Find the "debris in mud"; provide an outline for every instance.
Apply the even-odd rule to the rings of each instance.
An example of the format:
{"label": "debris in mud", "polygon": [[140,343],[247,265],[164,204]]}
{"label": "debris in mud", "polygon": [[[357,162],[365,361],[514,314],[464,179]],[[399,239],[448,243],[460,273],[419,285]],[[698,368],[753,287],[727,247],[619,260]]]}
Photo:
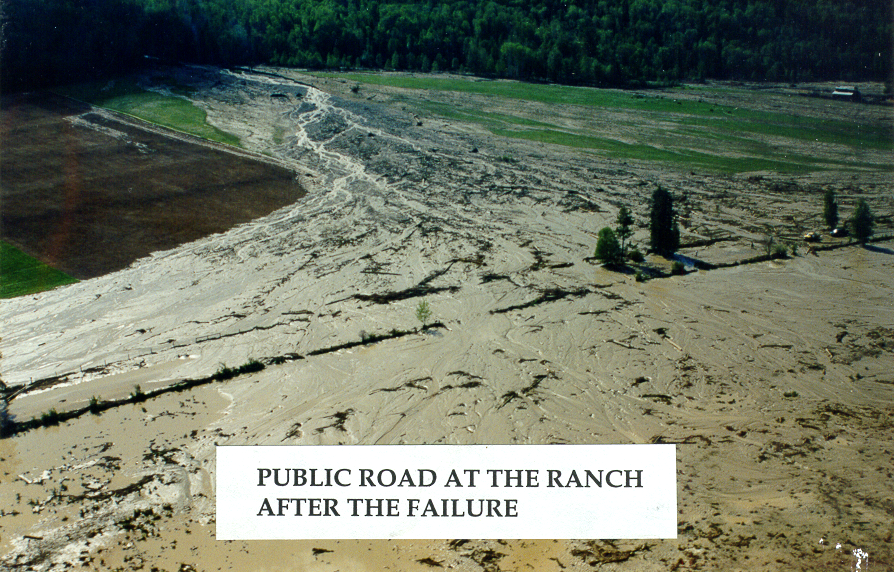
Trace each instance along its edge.
{"label": "debris in mud", "polygon": [[174,447],[165,448],[156,446],[153,442],[150,442],[149,448],[149,452],[143,455],[143,460],[155,463],[175,464],[178,462],[174,459],[174,455],[182,452],[180,448]]}
{"label": "debris in mud", "polygon": [[661,435],[653,436],[649,441],[650,443],[661,444],[695,444],[700,443],[706,446],[712,445],[712,440],[707,436],[699,434],[691,435],[681,438],[672,438]]}
{"label": "debris in mud", "polygon": [[[637,348],[624,341],[613,339],[606,339],[605,342],[608,343],[612,343],[626,349],[632,350],[639,349],[644,349],[642,348]],[[636,339],[637,337],[636,335],[632,335],[627,339]]]}
{"label": "debris in mud", "polygon": [[489,272],[481,275],[481,283],[484,284],[496,281],[508,281],[514,285],[519,286],[514,283],[510,277],[506,275],[493,273]]}
{"label": "debris in mud", "polygon": [[792,444],[779,441],[770,441],[760,452],[758,456],[758,461],[763,462],[773,456],[789,462],[794,457],[807,457],[809,453],[815,452],[819,450],[820,446],[814,444],[811,438],[805,437],[800,443]]}
{"label": "debris in mud", "polygon": [[410,380],[399,386],[386,388],[380,388],[372,392],[373,394],[381,392],[395,392],[407,389],[415,389],[424,391],[428,391],[428,387],[422,384],[433,380],[430,376],[421,378]]}
{"label": "debris in mud", "polygon": [[564,212],[588,212],[597,213],[604,212],[604,209],[597,203],[588,197],[577,191],[569,190],[559,202],[558,205],[563,208]]}
{"label": "debris in mud", "polygon": [[400,291],[369,295],[361,294],[357,294],[353,297],[358,300],[372,302],[378,304],[387,304],[392,302],[442,293],[442,292],[455,293],[460,290],[460,286],[431,287],[433,286],[417,286]]}
{"label": "debris in mud", "polygon": [[[863,333],[857,333],[847,330],[840,332],[836,337],[837,343],[843,346],[840,351],[836,349],[836,354],[833,359],[834,363],[852,365],[862,359],[867,358],[877,358],[885,354],[890,355],[894,354],[894,329],[879,326],[868,330]],[[849,336],[848,341],[844,343],[845,336]]]}
{"label": "debris in mud", "polygon": [[337,412],[327,417],[327,418],[335,420],[329,425],[315,429],[315,433],[323,433],[326,429],[333,428],[342,432],[347,432],[345,425],[348,419],[354,412],[354,408],[350,408],[344,411]]}
{"label": "debris in mud", "polygon": [[506,557],[506,554],[498,552],[488,548],[473,550],[472,553],[466,556],[481,566],[484,572],[500,572],[499,560]]}
{"label": "debris in mud", "polygon": [[456,258],[451,262],[458,262],[468,264],[479,267],[485,266],[485,254],[479,252],[473,257],[464,257]]}
{"label": "debris in mud", "polygon": [[592,540],[585,543],[586,548],[576,548],[571,551],[571,555],[581,559],[591,566],[595,567],[603,564],[625,562],[638,553],[649,549],[648,545],[644,544],[627,549],[621,549],[617,547],[616,541],[608,540]]}
{"label": "debris in mud", "polygon": [[476,387],[481,384],[484,379],[483,377],[471,374],[464,371],[458,370],[447,373],[447,375],[460,377],[469,380],[459,386],[461,387]]}
{"label": "debris in mud", "polygon": [[301,429],[303,423],[297,422],[290,429],[283,439],[284,442],[287,439],[299,439],[303,436],[303,432]]}
{"label": "debris in mud", "polygon": [[326,113],[317,121],[309,125],[306,129],[307,136],[311,141],[318,142],[330,140],[352,127],[341,114]]}
{"label": "debris in mud", "polygon": [[586,296],[592,293],[590,289],[586,288],[580,288],[571,290],[560,288],[549,288],[541,292],[540,296],[528,302],[499,309],[490,311],[491,314],[499,314],[506,313],[517,310],[524,309],[569,298],[578,298]]}
{"label": "debris in mud", "polygon": [[501,408],[505,406],[511,402],[516,399],[520,399],[521,395],[513,390],[505,393],[501,396],[502,402],[499,407]]}
{"label": "debris in mud", "polygon": [[159,478],[158,474],[144,476],[138,481],[117,489],[109,490],[99,490],[86,493],[82,495],[67,495],[68,502],[74,502],[86,499],[94,501],[99,501],[109,499],[118,499],[123,498],[135,493],[142,491],[143,487]]}
{"label": "debris in mud", "polygon": [[547,257],[552,254],[548,252],[545,252],[535,248],[536,249],[532,249],[532,254],[534,255],[535,261],[529,266],[528,270],[531,272],[535,272],[540,270],[548,266]]}
{"label": "debris in mud", "polygon": [[458,286],[447,286],[437,287],[428,285],[435,279],[447,273],[450,269],[453,263],[446,268],[432,273],[415,286],[403,290],[384,293],[385,294],[357,294],[353,296],[356,300],[367,301],[379,304],[384,304],[444,292],[455,293],[462,289]]}
{"label": "debris in mud", "polygon": [[798,193],[804,190],[799,184],[794,181],[788,180],[790,181],[771,181],[766,185],[770,191],[776,193]]}
{"label": "debris in mud", "polygon": [[708,539],[712,541],[717,538],[724,534],[722,530],[718,524],[714,523],[710,523],[707,530],[701,530],[697,531],[697,536]]}
{"label": "debris in mud", "polygon": [[557,379],[554,373],[550,372],[551,373],[534,376],[534,381],[529,385],[523,388],[518,391],[512,390],[505,393],[501,396],[502,402],[499,407],[502,408],[514,400],[526,397],[530,399],[535,405],[540,403],[541,399],[537,397],[536,392],[543,380],[548,378],[553,379]]}
{"label": "debris in mud", "polygon": [[752,541],[756,540],[756,536],[752,534],[747,536],[738,535],[736,539],[728,540],[726,544],[740,548],[748,548],[751,544]]}

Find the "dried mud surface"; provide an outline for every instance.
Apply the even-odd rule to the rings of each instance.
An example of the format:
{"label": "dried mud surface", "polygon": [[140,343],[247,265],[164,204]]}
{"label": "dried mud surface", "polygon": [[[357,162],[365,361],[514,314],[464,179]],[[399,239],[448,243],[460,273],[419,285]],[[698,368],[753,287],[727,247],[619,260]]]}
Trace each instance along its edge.
{"label": "dried mud surface", "polygon": [[[620,164],[586,152],[493,136],[479,126],[417,115],[412,103],[451,95],[363,86],[281,70],[233,72],[194,68],[174,71],[217,127],[237,134],[250,150],[269,153],[298,171],[309,194],[300,201],[250,223],[143,259],[121,271],[42,294],[5,301],[1,316],[4,383],[16,388],[39,382],[41,389],[18,393],[9,408],[18,419],[84,406],[93,395],[108,400],[214,372],[256,358],[269,365],[262,371],[30,431],[0,441],[0,563],[9,570],[437,570],[832,570],[885,570],[894,567],[894,358],[894,240],[842,248],[638,283],[631,275],[602,269],[591,260],[597,229],[611,224],[623,203],[642,224],[656,183],[682,198],[684,255],[717,264],[756,256],[768,233],[787,241],[819,225],[823,190],[831,185],[848,203],[865,197],[878,217],[878,233],[891,233],[890,176],[873,170],[825,171],[797,177],[755,172],[731,176],[684,172],[652,164]],[[679,536],[674,540],[222,542],[214,539],[214,448],[215,444],[536,443],[651,443],[677,443]],[[365,344],[364,337],[415,329],[414,307],[424,298],[442,327]],[[763,94],[750,99],[737,90],[735,104],[761,106]],[[574,116],[586,110],[544,107],[534,111]],[[649,260],[656,269],[670,266],[664,259]],[[890,121],[883,108],[873,120]]]}

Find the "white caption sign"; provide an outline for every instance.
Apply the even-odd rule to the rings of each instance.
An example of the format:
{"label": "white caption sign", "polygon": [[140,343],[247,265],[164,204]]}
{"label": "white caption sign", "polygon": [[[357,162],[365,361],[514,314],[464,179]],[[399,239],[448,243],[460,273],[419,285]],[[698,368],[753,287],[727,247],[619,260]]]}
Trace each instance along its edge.
{"label": "white caption sign", "polygon": [[445,539],[449,538],[514,539],[676,538],[676,456],[675,445],[435,445],[240,447],[216,447],[217,538],[221,540],[287,539]]}

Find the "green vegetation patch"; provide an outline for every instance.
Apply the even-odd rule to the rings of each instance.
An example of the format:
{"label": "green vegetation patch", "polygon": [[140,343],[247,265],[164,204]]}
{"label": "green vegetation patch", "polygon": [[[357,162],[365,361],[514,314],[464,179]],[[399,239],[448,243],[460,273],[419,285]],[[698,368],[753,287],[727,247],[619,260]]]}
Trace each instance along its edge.
{"label": "green vegetation patch", "polygon": [[[557,125],[508,114],[491,112],[473,108],[463,108],[436,102],[422,102],[421,107],[430,113],[449,119],[480,124],[496,135],[595,151],[609,157],[622,160],[655,161],[678,165],[682,169],[697,168],[728,173],[759,171],[772,171],[797,174],[825,168],[832,164],[843,167],[866,167],[870,165],[820,159],[801,154],[786,153],[780,157],[780,153],[765,143],[752,139],[740,123],[732,120],[708,119],[701,123],[702,118],[694,117],[685,122],[664,117],[664,127],[670,126],[670,131],[662,131],[647,137],[651,144],[631,143],[578,131],[562,129]],[[728,144],[723,148],[738,150],[735,156],[720,155],[710,152],[718,139]],[[772,132],[772,126],[759,125],[752,133]]]}
{"label": "green vegetation patch", "polygon": [[[63,94],[105,108],[124,113],[146,121],[177,130],[209,140],[240,147],[239,138],[207,123],[207,113],[183,97],[163,95],[159,93],[142,89],[132,80],[119,80],[103,84],[95,82],[75,85],[57,90]],[[188,89],[176,85],[171,88],[171,92],[187,95]]]}
{"label": "green vegetation patch", "polygon": [[41,262],[8,243],[0,241],[0,298],[9,298],[36,293],[52,289],[58,286],[78,282],[74,278]]}
{"label": "green vegetation patch", "polygon": [[[472,79],[361,73],[336,74],[321,73],[316,75],[337,77],[358,82],[405,89],[471,93],[494,98],[513,99],[551,105],[573,105],[613,113],[611,121],[631,132],[639,132],[648,144],[633,144],[596,132],[596,128],[569,129],[541,116],[536,119],[481,110],[480,106],[425,102],[419,105],[429,113],[449,119],[480,124],[497,135],[597,151],[612,158],[670,163],[684,169],[699,168],[729,173],[764,171],[800,173],[831,168],[891,170],[889,165],[859,161],[862,150],[894,150],[894,138],[889,128],[841,120],[823,119],[720,105],[678,97],[683,88],[646,93],[559,85]],[[840,160],[830,158],[826,152],[816,156],[803,152],[805,142],[845,147],[854,159]],[[598,114],[592,118],[598,126]]]}
{"label": "green vegetation patch", "polygon": [[725,118],[715,119],[700,117],[681,119],[683,124],[707,127],[719,132],[762,135],[774,137],[788,138],[819,143],[842,145],[860,149],[894,150],[894,135],[890,130],[880,126],[874,126],[837,120],[828,120],[766,113],[763,117],[747,118]]}
{"label": "green vegetation patch", "polygon": [[461,92],[542,103],[628,109],[636,110],[687,113],[707,113],[712,106],[706,103],[671,99],[618,90],[551,84],[542,84],[503,80],[490,80],[367,73],[339,73],[317,72],[312,74],[321,77],[333,77],[366,84],[408,89]]}
{"label": "green vegetation patch", "polygon": [[805,162],[786,161],[761,157],[740,156],[734,157],[722,156],[689,149],[666,149],[644,144],[632,144],[606,138],[601,138],[555,130],[525,130],[521,131],[498,129],[493,132],[498,135],[597,151],[606,156],[623,160],[655,161],[678,165],[682,168],[697,168],[730,173],[758,171],[773,171],[797,174],[809,171],[813,168],[809,162],[809,158],[801,158]]}
{"label": "green vegetation patch", "polygon": [[458,108],[454,105],[437,102],[422,102],[418,104],[420,108],[432,114],[443,118],[480,124],[491,129],[501,128],[509,126],[519,126],[537,128],[554,128],[553,124],[508,114],[493,112],[489,112],[474,108]]}

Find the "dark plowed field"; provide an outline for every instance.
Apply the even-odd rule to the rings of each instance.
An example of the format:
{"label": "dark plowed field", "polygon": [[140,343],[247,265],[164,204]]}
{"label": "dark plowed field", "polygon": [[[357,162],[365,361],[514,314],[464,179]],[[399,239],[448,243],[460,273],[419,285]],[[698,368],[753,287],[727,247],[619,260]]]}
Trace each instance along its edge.
{"label": "dark plowed field", "polygon": [[2,101],[0,184],[1,237],[32,255],[82,280],[122,269],[140,257],[212,234],[267,214],[300,198],[304,193],[291,170],[226,149],[106,112],[96,110],[56,95],[42,93],[4,97]]}

